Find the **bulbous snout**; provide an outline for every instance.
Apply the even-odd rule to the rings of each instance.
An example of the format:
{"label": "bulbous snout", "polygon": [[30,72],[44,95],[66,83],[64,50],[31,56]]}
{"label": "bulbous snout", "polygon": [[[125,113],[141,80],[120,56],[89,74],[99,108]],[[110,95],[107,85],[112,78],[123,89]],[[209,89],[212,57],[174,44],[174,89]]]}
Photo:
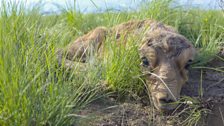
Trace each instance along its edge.
{"label": "bulbous snout", "polygon": [[[156,82],[149,84],[148,83],[150,91],[151,92],[154,105],[158,110],[163,111],[168,111],[172,110],[176,108],[178,104],[177,100],[178,100],[180,96],[180,92],[183,84],[184,83],[183,79],[180,75],[178,70],[170,64],[168,63],[164,63],[157,71],[153,71],[155,72],[155,76],[153,77]],[[152,74],[151,76],[153,76]]]}
{"label": "bulbous snout", "polygon": [[168,93],[164,92],[160,93],[157,93],[159,94],[155,95],[153,99],[155,107],[159,110],[162,111],[170,111],[176,108],[178,104],[177,103],[177,99],[179,99],[179,98],[172,96]]}

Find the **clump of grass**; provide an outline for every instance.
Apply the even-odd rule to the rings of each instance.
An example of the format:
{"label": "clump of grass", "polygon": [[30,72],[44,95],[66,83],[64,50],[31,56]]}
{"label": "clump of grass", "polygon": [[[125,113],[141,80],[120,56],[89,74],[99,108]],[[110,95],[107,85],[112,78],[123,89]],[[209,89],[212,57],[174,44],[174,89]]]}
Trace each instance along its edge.
{"label": "clump of grass", "polygon": [[180,111],[181,115],[180,114],[178,115],[182,118],[180,124],[183,125],[187,126],[200,125],[204,125],[206,120],[204,119],[203,118],[207,116],[210,112],[210,110],[205,107],[203,102],[200,99],[188,97],[183,97],[182,101],[183,100],[185,101],[184,104],[188,103],[185,108],[185,110],[184,108],[181,112]]}
{"label": "clump of grass", "polygon": [[[122,44],[117,44],[116,40],[113,40],[113,38],[109,38],[106,43],[104,60],[105,68],[105,78],[108,84],[112,89],[117,91],[121,93],[121,94],[131,92],[135,92],[135,93],[139,92],[143,90],[144,86],[139,79],[134,76],[136,76],[141,74],[140,65],[140,60],[138,52],[139,45],[137,45],[138,41],[136,43],[136,39],[132,38],[132,39],[127,40],[126,44],[122,43]],[[122,42],[122,38],[121,41]]]}
{"label": "clump of grass", "polygon": [[[8,4],[7,8],[1,8],[0,27],[0,64],[1,68],[0,73],[1,74],[0,81],[0,125],[72,125],[76,119],[76,117],[71,115],[97,97],[98,92],[100,88],[95,80],[89,77],[79,81],[70,79],[74,75],[65,71],[61,71],[58,67],[57,61],[55,57],[55,51],[58,40],[64,40],[57,34],[52,35],[50,29],[54,29],[59,25],[56,21],[52,23],[50,19],[51,17],[47,19],[39,14],[39,12],[26,10],[21,6]],[[68,34],[67,32],[63,33],[63,31],[58,31],[54,33]],[[92,78],[97,77],[94,73],[90,73]],[[2,4],[6,4],[3,0]],[[23,3],[18,4],[22,5]]]}
{"label": "clump of grass", "polygon": [[177,125],[190,126],[201,125],[205,125],[206,123],[205,117],[210,113],[210,110],[205,107],[207,107],[205,103],[199,98],[184,96],[178,102],[179,105],[178,106],[175,110],[166,117],[167,122],[171,123],[173,126],[174,124]]}

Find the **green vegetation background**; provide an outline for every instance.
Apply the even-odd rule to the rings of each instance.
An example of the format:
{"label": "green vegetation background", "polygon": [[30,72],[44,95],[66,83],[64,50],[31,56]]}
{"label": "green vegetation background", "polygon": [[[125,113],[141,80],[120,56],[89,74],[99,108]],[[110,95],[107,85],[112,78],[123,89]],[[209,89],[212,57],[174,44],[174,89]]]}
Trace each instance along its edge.
{"label": "green vegetation background", "polygon": [[[188,38],[199,50],[199,54],[196,59],[202,61],[196,66],[202,66],[212,59],[218,52],[221,45],[223,45],[224,29],[224,11],[218,10],[184,9],[181,7],[170,8],[171,0],[162,0],[159,2],[155,0],[141,7],[139,11],[133,12],[109,12],[90,14],[82,14],[76,11],[75,8],[64,9],[62,13],[58,15],[48,15],[44,16],[40,14],[40,7],[35,7],[29,11],[25,10],[25,4],[21,3],[19,6],[12,3],[6,6],[6,3],[2,2],[3,7],[0,10],[0,105],[0,125],[70,125],[75,123],[78,119],[77,111],[81,109],[94,100],[107,94],[111,91],[115,91],[122,95],[126,93],[135,93],[141,91],[144,87],[144,83],[140,77],[141,73],[139,67],[139,59],[136,45],[130,48],[118,47],[112,44],[108,44],[108,54],[101,63],[97,59],[93,58],[92,62],[87,63],[86,70],[80,73],[79,66],[74,70],[65,70],[58,67],[55,52],[57,48],[65,46],[77,37],[82,35],[98,26],[105,26],[109,27],[133,19],[144,19],[148,18],[157,20],[174,27],[182,34]],[[103,82],[109,83],[112,90],[108,91],[104,90]],[[113,41],[111,38],[106,41]]]}

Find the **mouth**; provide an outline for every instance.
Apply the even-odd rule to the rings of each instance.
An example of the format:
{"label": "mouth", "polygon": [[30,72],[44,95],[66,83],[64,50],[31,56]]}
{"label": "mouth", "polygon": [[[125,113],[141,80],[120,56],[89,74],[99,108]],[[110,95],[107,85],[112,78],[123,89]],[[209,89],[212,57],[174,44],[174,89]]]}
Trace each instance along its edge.
{"label": "mouth", "polygon": [[169,112],[177,108],[178,104],[177,101],[167,101],[163,100],[159,99],[161,100],[153,98],[153,102],[156,109],[162,112]]}
{"label": "mouth", "polygon": [[177,107],[177,104],[175,103],[170,103],[166,104],[162,104],[158,105],[159,110],[163,112],[169,112],[173,110]]}

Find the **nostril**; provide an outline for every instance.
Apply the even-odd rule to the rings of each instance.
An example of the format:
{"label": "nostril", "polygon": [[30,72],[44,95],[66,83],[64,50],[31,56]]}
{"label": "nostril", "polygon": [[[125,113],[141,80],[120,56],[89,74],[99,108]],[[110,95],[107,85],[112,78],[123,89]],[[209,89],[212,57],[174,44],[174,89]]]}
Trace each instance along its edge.
{"label": "nostril", "polygon": [[161,98],[160,97],[159,102],[163,104],[166,103],[170,103],[174,102],[174,100],[166,98]]}

